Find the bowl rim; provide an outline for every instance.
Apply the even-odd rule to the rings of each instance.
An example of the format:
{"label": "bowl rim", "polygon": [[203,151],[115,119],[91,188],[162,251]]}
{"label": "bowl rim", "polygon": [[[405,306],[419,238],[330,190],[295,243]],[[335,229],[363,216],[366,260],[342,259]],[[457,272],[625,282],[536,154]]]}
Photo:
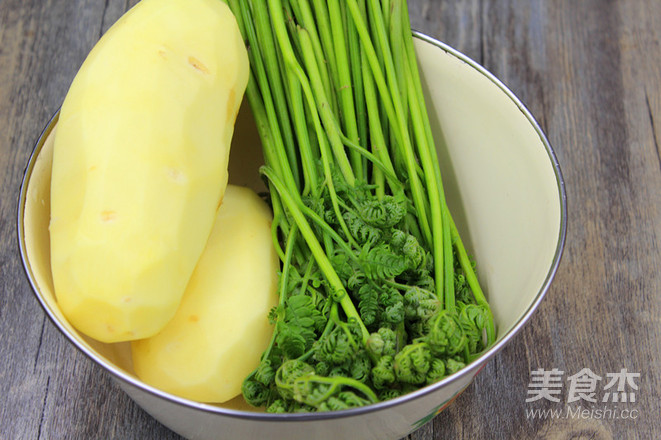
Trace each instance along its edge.
{"label": "bowl rim", "polygon": [[301,421],[328,420],[361,415],[398,406],[434,392],[452,382],[470,375],[474,375],[510,341],[525,325],[536,310],[549,289],[561,261],[567,234],[567,200],[565,184],[557,157],[545,134],[531,113],[522,102],[503,82],[473,59],[444,43],[419,31],[412,30],[414,37],[438,48],[467,64],[493,83],[514,103],[529,122],[536,132],[544,146],[555,175],[560,205],[560,227],[553,259],[544,281],[536,296],[522,316],[498,341],[465,367],[435,383],[396,398],[356,408],[326,412],[274,414],[262,412],[231,409],[178,397],[146,384],[137,378],[109,362],[99,354],[89,349],[70,335],[64,326],[57,318],[40,294],[28,260],[25,240],[24,215],[27,189],[38,156],[46,140],[53,130],[59,116],[59,109],[51,118],[39,136],[38,140],[30,156],[22,178],[18,200],[17,225],[17,239],[23,269],[35,296],[50,319],[65,337],[90,359],[110,373],[114,378],[167,402],[194,410],[235,418],[257,421]]}

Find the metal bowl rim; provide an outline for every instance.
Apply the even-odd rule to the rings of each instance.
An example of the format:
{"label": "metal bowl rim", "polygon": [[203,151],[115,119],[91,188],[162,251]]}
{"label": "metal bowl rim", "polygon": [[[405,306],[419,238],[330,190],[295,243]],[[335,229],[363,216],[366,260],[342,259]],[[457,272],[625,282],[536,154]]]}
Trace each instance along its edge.
{"label": "metal bowl rim", "polygon": [[413,34],[415,38],[431,44],[471,66],[504,92],[515,104],[534,128],[546,150],[555,174],[560,202],[560,230],[553,260],[543,284],[529,307],[515,325],[493,345],[463,369],[435,383],[415,391],[393,399],[352,409],[317,413],[303,413],[273,414],[261,412],[235,410],[193,401],[175,396],[148,385],[111,363],[95,352],[90,350],[72,336],[59,321],[40,294],[27,259],[27,252],[25,244],[24,215],[26,192],[36,160],[46,139],[53,129],[59,116],[59,109],[52,117],[40,135],[37,143],[28,161],[21,184],[18,202],[17,229],[18,244],[23,268],[34,293],[45,312],[58,329],[83,353],[110,373],[115,378],[163,400],[188,408],[218,415],[255,421],[303,421],[326,420],[357,416],[398,406],[437,391],[449,384],[468,375],[474,375],[510,341],[524,326],[538,307],[547,292],[559,266],[564,248],[567,231],[567,200],[564,180],[557,157],[546,136],[533,116],[517,96],[501,81],[485,68],[464,54],[436,39],[414,30]]}

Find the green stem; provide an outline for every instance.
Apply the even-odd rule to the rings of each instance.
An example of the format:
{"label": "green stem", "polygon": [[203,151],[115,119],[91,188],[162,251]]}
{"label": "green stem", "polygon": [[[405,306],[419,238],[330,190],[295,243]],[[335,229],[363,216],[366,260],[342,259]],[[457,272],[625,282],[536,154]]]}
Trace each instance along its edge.
{"label": "green stem", "polygon": [[368,400],[372,403],[378,402],[379,400],[373,390],[363,383],[355,379],[347,377],[339,376],[328,377],[316,375],[309,375],[297,380],[304,381],[310,381],[328,386],[325,393],[321,394],[315,394],[313,401],[307,401],[308,404],[317,405],[326,400],[337,392],[340,387],[347,386],[355,389],[363,393]]}
{"label": "green stem", "polygon": [[[363,75],[363,82],[370,137],[370,143],[372,151],[391,172],[396,176],[395,170],[392,164],[386,143],[383,128],[381,124],[381,117],[373,77],[365,55],[361,56],[361,68]],[[380,199],[385,195],[384,180],[383,172],[376,168],[373,172],[374,183],[377,185],[377,195]],[[389,178],[388,183],[393,194],[397,187],[401,187],[398,179],[393,180]]]}
{"label": "green stem", "polygon": [[277,167],[285,178],[286,184],[293,189],[299,189],[288,159],[278,120],[278,113],[275,107],[272,93],[268,81],[262,55],[253,23],[254,23],[250,9],[246,4],[237,0],[230,0],[235,10],[235,16],[242,18],[240,27],[246,36],[251,48],[249,52],[251,65],[254,72],[255,85],[248,85],[249,98],[252,102],[258,99],[256,95],[261,95],[261,104],[257,104],[263,109],[265,116],[260,114],[260,118],[264,118],[269,131],[269,147],[273,149],[274,154],[272,159],[277,163]]}
{"label": "green stem", "polygon": [[269,167],[262,167],[261,172],[268,178],[280,195],[283,203],[298,226],[300,231],[315,259],[321,271],[324,275],[336,300],[339,302],[348,318],[356,319],[363,335],[363,343],[366,342],[369,333],[353,303],[346,291],[341,280],[335,271],[328,257],[319,243],[312,229],[306,219],[304,214],[299,208],[295,200],[288,192],[285,185],[275,173]]}
{"label": "green stem", "polygon": [[[424,122],[420,109],[421,104],[417,98],[408,66],[405,66],[406,77],[409,94],[411,119],[413,128],[424,173],[430,206],[431,222],[433,237],[432,243],[434,259],[436,292],[442,292],[445,299],[445,309],[454,310],[454,283],[451,241],[447,233],[449,229],[444,227],[442,207],[445,201],[437,179],[433,165],[435,159],[427,145],[427,138],[425,134]],[[446,248],[445,244],[449,245],[449,256]]]}
{"label": "green stem", "polygon": [[299,28],[298,33],[303,59],[307,72],[307,76],[304,81],[310,85],[311,97],[310,95],[311,103],[316,102],[316,109],[323,124],[327,138],[332,150],[338,166],[347,183],[353,186],[355,183],[355,176],[351,164],[347,158],[341,138],[341,131],[335,116],[331,110],[329,102],[322,85],[321,78],[309,35],[305,29]]}
{"label": "green stem", "polygon": [[278,195],[273,192],[270,192],[271,196],[271,204],[273,212],[273,219],[271,225],[271,236],[277,253],[281,261],[285,261],[285,254],[281,247],[278,235],[278,229],[282,230],[284,236],[289,236],[289,228],[285,221],[286,219]]}
{"label": "green stem", "polygon": [[[308,0],[290,0],[300,25],[308,31],[315,56],[317,64],[324,67],[328,64],[324,54],[324,49],[320,37],[320,32],[318,32],[318,23],[314,16]],[[333,82],[329,73],[329,68],[321,68],[320,73],[322,82],[326,95],[329,99],[334,112],[336,107],[334,101]]]}
{"label": "green stem", "polygon": [[487,334],[487,346],[495,342],[496,334],[495,326],[492,312],[488,302],[483,292],[472,266],[471,262],[457,228],[452,218],[450,218],[450,222],[452,234],[452,239],[462,269],[477,303],[488,310],[489,320],[486,330]]}
{"label": "green stem", "polygon": [[301,161],[304,180],[302,195],[305,195],[311,192],[315,197],[319,197],[320,189],[317,184],[319,179],[315,162],[315,157],[308,129],[306,117],[305,106],[302,96],[300,85],[297,80],[293,75],[288,75],[290,98],[290,105],[292,108],[292,115],[295,129],[298,140],[299,151],[301,156]]}
{"label": "green stem", "polygon": [[[342,15],[342,11],[338,0],[327,0],[331,26],[331,32],[334,44],[335,60],[335,64],[337,68],[338,76],[337,94],[339,95],[340,108],[339,117],[347,137],[353,141],[358,143],[358,130],[353,95],[352,78],[347,50],[347,44],[345,36],[344,21]],[[350,152],[351,163],[354,175],[363,176],[362,157],[355,151]]]}
{"label": "green stem", "polygon": [[330,73],[331,87],[331,94],[327,95],[331,98],[331,107],[334,114],[337,110],[337,103],[335,102],[337,85],[339,84],[339,76],[336,65],[334,61],[336,58],[334,52],[334,47],[327,2],[324,0],[313,0],[315,19],[313,27],[316,27],[319,31],[320,40],[325,56],[321,57],[322,63],[319,65],[327,65]]}
{"label": "green stem", "polygon": [[[346,137],[342,137],[343,142],[346,147],[356,151],[374,166],[373,172],[378,171],[388,179],[392,193],[397,193],[403,191],[403,185],[398,179],[392,166],[389,161],[389,156],[385,155],[385,162],[383,162],[372,153],[365,149],[361,146],[356,144]],[[383,190],[383,188],[376,187],[376,190]]]}
{"label": "green stem", "polygon": [[[377,36],[385,52],[384,60],[386,73],[388,81],[384,77],[379,65],[379,60],[373,46],[367,26],[362,17],[356,0],[346,0],[364,49],[381,98],[386,110],[396,141],[405,160],[413,201],[425,240],[429,246],[432,242],[432,236],[428,217],[425,206],[425,193],[417,173],[417,164],[410,138],[408,132],[407,122],[404,118],[404,112],[395,75],[394,68],[382,15],[375,11],[373,23]],[[368,0],[368,9],[379,10],[378,0]]]}
{"label": "green stem", "polygon": [[[441,286],[444,293],[445,309],[452,310],[455,304],[454,291],[454,268],[452,248],[451,220],[449,211],[446,203],[439,163],[437,159],[437,153],[422,88],[421,77],[418,67],[409,18],[406,0],[393,0],[401,3],[402,38],[405,56],[404,62],[407,74],[410,100],[412,113],[417,113],[411,118],[417,133],[418,150],[421,157],[426,157],[431,160],[422,160],[427,181],[427,188],[430,193],[429,199],[432,204],[432,222],[434,226],[434,237],[441,237],[442,244],[435,243],[434,250],[435,259],[442,259],[443,263],[441,268],[435,260],[436,272],[436,286],[438,292]],[[436,201],[440,202],[440,206],[435,204]],[[440,231],[438,230],[440,220]]]}
{"label": "green stem", "polygon": [[[341,134],[332,114],[327,113],[328,107],[323,105],[325,102],[318,74],[318,70],[313,56],[309,36],[304,29],[299,29],[299,34],[303,56],[310,76],[310,83],[317,94],[321,94],[316,98],[321,100],[322,104],[319,105],[319,109],[322,115],[326,115],[327,122],[326,131],[328,138],[332,145],[335,159],[339,162],[341,171],[343,168],[343,164],[348,167],[348,171],[342,173],[350,186],[355,185],[355,179],[351,167],[345,154]],[[357,245],[350,233],[340,210],[332,176],[332,171],[330,167],[330,160],[326,151],[326,138],[322,136],[319,140],[322,146],[321,153],[326,181],[336,217],[341,228],[352,245]]]}
{"label": "green stem", "polygon": [[[369,135],[366,110],[361,64],[364,57],[362,51],[357,31],[351,19],[344,3],[343,4],[343,15],[346,25],[347,36],[352,76],[358,131],[358,144],[365,149],[367,148],[367,143]],[[368,161],[363,160],[363,174],[359,176],[361,180],[367,182],[369,177]],[[364,16],[364,0],[360,0],[361,4],[359,6]]]}
{"label": "green stem", "polygon": [[[404,103],[408,101],[407,73],[405,68],[406,60],[403,40],[401,37],[405,29],[408,29],[407,23],[404,23],[402,19],[402,0],[392,0],[389,9],[390,15],[383,14],[388,19],[384,26],[389,29],[390,43],[392,50],[392,55],[395,74],[402,100]],[[404,120],[408,120],[407,108],[404,104]]]}
{"label": "green stem", "polygon": [[[294,245],[297,239],[297,227],[294,225],[287,240],[286,249],[283,261],[283,267],[281,275],[278,281],[279,285],[278,293],[279,295],[278,305],[282,308],[286,300],[287,287],[290,267],[291,269],[291,260],[294,249]],[[267,348],[262,355],[261,360],[267,359],[275,343],[277,331],[273,331]]]}
{"label": "green stem", "polygon": [[280,73],[280,68],[272,32],[270,26],[268,11],[264,8],[253,8],[253,15],[255,26],[261,32],[256,32],[254,37],[257,42],[257,47],[251,42],[251,50],[258,51],[262,55],[271,92],[274,100],[274,106],[278,116],[279,126],[288,159],[294,180],[300,185],[300,180],[298,158],[295,147],[296,145],[289,116],[287,100],[285,96],[286,89]]}

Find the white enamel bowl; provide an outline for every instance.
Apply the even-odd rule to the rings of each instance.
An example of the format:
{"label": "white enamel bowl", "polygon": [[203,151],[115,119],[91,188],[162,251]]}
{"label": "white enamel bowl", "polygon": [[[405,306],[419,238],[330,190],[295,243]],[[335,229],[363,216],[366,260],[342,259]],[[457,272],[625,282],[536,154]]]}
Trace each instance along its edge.
{"label": "white enamel bowl", "polygon": [[[144,384],[134,374],[127,344],[104,344],[91,340],[74,330],[61,313],[54,298],[49,259],[49,188],[53,132],[56,128],[57,116],[50,121],[38,142],[27,166],[20,196],[18,217],[19,245],[27,276],[44,310],[69,341],[112,375],[122,389],[152,416],[179,434],[192,439],[237,439],[268,438],[272,440],[317,439],[399,439],[422,425],[450,403],[455,396],[467,387],[486,362],[508,343],[529,319],[548,289],[559,263],[566,232],[566,199],[563,181],[556,158],[546,138],[533,118],[518,99],[496,78],[465,56],[439,42],[417,33],[416,46],[440,159],[448,203],[466,243],[478,263],[479,276],[494,312],[498,333],[497,343],[464,369],[437,383],[396,399],[357,409],[328,413],[273,415],[252,410],[239,398],[224,406],[197,403],[176,397]],[[238,184],[259,185],[257,170],[261,154],[250,112],[243,108],[237,124],[230,168],[230,180]]]}

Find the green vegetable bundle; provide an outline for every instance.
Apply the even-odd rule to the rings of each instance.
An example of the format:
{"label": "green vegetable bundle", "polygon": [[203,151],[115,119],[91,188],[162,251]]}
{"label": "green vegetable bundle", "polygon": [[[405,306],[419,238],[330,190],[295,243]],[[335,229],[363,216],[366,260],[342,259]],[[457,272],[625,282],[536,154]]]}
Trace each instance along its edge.
{"label": "green vegetable bundle", "polygon": [[434,382],[462,368],[496,339],[493,317],[446,205],[437,156],[423,96],[405,0],[229,0],[249,50],[251,73],[247,94],[262,141],[265,165],[260,169],[268,184],[274,216],[272,234],[282,262],[279,289],[279,304],[268,317],[276,325],[272,340],[257,369],[243,383],[243,395],[250,404],[275,412],[323,411],[350,408],[392,398]]}

